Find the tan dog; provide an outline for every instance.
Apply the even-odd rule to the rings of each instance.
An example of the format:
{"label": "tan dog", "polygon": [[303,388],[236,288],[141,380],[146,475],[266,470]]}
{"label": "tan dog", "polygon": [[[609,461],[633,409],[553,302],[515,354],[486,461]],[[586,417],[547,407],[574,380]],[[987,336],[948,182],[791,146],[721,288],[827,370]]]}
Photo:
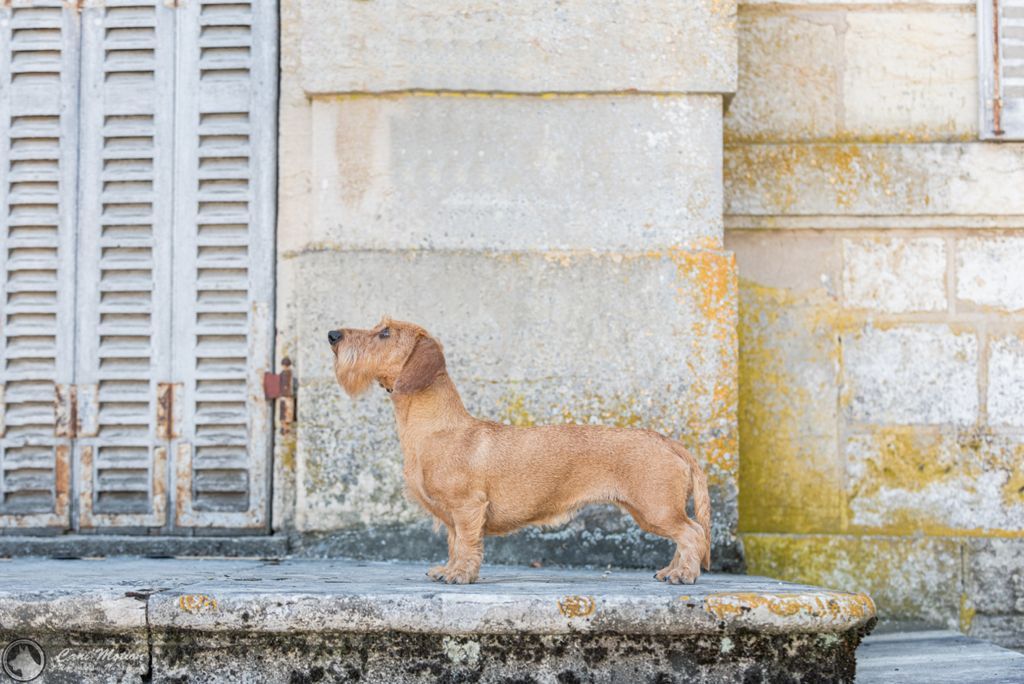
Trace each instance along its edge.
{"label": "tan dog", "polygon": [[[386,319],[371,330],[339,329],[328,332],[338,384],[353,397],[377,382],[391,394],[404,458],[404,473],[410,495],[448,529],[448,564],[429,569],[428,576],[451,583],[475,582],[483,557],[483,536],[505,534],[527,525],[552,525],[564,522],[589,503],[612,503],[628,511],[643,530],[671,539],[678,544],[673,561],[654,576],[672,583],[695,583],[702,563],[707,570],[710,564],[710,503],[705,475],[691,454],[678,442],[648,430],[594,426],[564,425],[522,428],[476,419],[467,412],[447,372],[441,345],[421,327],[408,323]],[[686,515],[686,501],[692,493],[698,525]]]}

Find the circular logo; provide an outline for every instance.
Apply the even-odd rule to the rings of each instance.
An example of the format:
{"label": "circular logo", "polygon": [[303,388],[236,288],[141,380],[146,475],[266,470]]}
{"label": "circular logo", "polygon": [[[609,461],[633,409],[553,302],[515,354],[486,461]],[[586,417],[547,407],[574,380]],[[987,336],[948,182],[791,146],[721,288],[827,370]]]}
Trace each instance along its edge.
{"label": "circular logo", "polygon": [[46,662],[45,652],[37,643],[29,639],[18,639],[8,644],[0,656],[0,663],[5,674],[17,682],[28,682],[34,680],[43,672]]}

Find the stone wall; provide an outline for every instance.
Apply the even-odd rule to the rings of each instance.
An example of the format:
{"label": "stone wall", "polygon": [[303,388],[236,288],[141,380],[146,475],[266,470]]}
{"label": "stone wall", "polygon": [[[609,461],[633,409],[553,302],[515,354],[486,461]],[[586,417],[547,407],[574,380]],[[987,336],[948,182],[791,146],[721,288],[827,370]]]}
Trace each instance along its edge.
{"label": "stone wall", "polygon": [[749,2],[739,7],[739,86],[725,121],[726,246],[737,254],[740,280],[740,524],[749,572],[870,592],[882,617],[945,624],[1010,645],[1024,646],[1024,197],[1024,144],[978,142],[978,76],[975,4],[954,2],[821,4],[810,1],[791,4]]}
{"label": "stone wall", "polygon": [[[472,413],[516,425],[571,422],[650,427],[680,438],[706,463],[713,491],[715,560],[718,567],[737,568],[737,295],[734,257],[723,248],[722,99],[736,88],[735,5],[721,0],[638,3],[582,0],[507,3],[446,0],[414,13],[406,2],[307,0],[282,4],[278,309],[278,357],[293,360],[299,387],[296,428],[276,443],[274,528],[296,534],[305,553],[441,559],[445,544],[403,494],[401,458],[389,400],[381,391],[352,403],[333,380],[325,331],[339,326],[370,327],[384,314],[421,323],[444,343],[451,374]],[[615,510],[591,509],[568,527],[488,541],[488,560],[593,563],[655,567],[671,554],[671,546],[641,533]]]}

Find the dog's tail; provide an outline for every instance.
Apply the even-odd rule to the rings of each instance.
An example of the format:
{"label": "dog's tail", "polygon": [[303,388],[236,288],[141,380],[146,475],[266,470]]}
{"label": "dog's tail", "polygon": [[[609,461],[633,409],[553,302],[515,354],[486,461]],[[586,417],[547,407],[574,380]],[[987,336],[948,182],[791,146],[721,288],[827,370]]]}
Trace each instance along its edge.
{"label": "dog's tail", "polygon": [[703,530],[706,544],[702,562],[704,569],[709,571],[711,563],[711,506],[706,475],[691,453],[681,443],[670,440],[674,451],[690,466],[691,476],[690,481],[694,504],[694,509],[696,520]]}

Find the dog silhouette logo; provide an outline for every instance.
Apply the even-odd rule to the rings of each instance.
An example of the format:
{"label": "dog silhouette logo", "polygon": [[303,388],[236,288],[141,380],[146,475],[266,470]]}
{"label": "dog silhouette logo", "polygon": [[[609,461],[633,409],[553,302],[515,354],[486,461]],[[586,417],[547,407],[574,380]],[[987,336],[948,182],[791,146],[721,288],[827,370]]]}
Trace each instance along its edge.
{"label": "dog silhouette logo", "polygon": [[4,649],[0,661],[4,673],[13,680],[19,682],[28,682],[34,680],[43,672],[46,662],[45,652],[37,643],[29,639],[19,639],[9,643]]}

